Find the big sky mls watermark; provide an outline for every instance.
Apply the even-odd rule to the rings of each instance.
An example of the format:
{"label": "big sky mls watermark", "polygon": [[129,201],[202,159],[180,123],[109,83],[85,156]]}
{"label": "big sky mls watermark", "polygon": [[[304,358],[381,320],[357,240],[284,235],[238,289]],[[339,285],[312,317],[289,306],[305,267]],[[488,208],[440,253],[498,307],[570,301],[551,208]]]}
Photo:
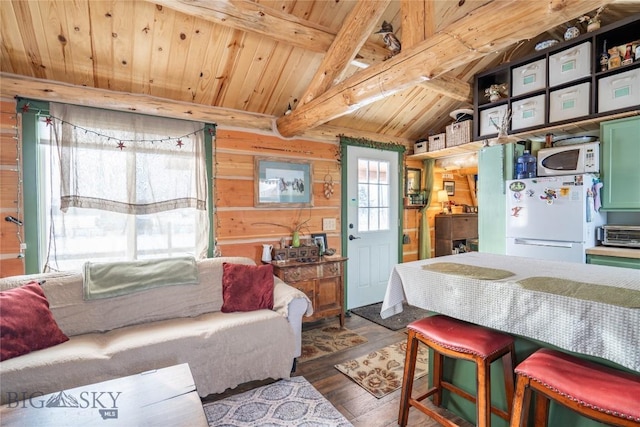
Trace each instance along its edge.
{"label": "big sky mls watermark", "polygon": [[121,396],[122,392],[112,391],[83,391],[75,394],[68,392],[62,391],[48,395],[40,392],[31,392],[33,393],[5,391],[4,394],[4,400],[8,408],[31,408],[35,409],[56,408],[77,408],[91,410],[97,410],[98,414],[104,419],[118,419],[118,400]]}

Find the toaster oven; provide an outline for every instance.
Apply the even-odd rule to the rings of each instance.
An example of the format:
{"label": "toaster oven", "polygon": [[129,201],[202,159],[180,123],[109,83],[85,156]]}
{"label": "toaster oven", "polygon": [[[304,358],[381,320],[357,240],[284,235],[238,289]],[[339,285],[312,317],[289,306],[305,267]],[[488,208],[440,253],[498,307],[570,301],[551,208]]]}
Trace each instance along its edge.
{"label": "toaster oven", "polygon": [[602,245],[640,248],[640,226],[612,225],[607,225],[602,227],[598,230],[599,234],[597,239],[601,241]]}

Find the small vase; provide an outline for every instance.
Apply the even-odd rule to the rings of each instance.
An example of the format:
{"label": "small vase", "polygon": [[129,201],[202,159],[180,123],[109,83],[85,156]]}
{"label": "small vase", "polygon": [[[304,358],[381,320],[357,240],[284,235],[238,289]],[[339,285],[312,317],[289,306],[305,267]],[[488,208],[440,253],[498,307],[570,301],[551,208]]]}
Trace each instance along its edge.
{"label": "small vase", "polygon": [[564,39],[566,40],[570,40],[579,36],[580,35],[580,31],[577,27],[573,26],[567,29],[564,35]]}
{"label": "small vase", "polygon": [[600,20],[589,20],[588,23],[587,28],[587,32],[591,32],[599,29],[601,25],[601,24]]}
{"label": "small vase", "polygon": [[500,100],[501,98],[500,94],[498,93],[492,93],[489,98],[491,102],[496,102]]}
{"label": "small vase", "polygon": [[298,231],[294,231],[292,234],[292,247],[296,247],[296,248],[300,246],[300,238],[299,233]]}

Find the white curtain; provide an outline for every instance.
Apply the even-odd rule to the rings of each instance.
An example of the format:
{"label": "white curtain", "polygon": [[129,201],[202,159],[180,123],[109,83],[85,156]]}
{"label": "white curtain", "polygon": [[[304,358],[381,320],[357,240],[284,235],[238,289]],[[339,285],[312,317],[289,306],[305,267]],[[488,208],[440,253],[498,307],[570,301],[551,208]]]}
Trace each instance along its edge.
{"label": "white curtain", "polygon": [[[173,209],[191,207],[206,211],[207,181],[203,138],[202,125],[198,123],[59,104],[51,104],[50,115],[61,120],[53,120],[55,143],[60,157],[61,177],[61,208],[63,212],[69,207],[94,208],[129,214],[150,214]],[[173,138],[182,136],[180,142],[182,146]]]}
{"label": "white curtain", "polygon": [[50,132],[52,161],[50,183],[50,202],[49,237],[45,256],[47,269],[75,267],[82,260],[124,260],[190,254],[198,258],[206,257],[209,238],[209,216],[207,210],[208,189],[203,123],[193,122],[50,103]]}

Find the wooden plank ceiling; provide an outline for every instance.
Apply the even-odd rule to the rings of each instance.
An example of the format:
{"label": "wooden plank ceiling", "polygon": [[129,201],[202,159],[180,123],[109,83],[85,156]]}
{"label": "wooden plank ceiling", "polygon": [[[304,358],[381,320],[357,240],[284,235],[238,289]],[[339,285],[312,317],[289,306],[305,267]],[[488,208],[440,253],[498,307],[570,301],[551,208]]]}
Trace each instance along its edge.
{"label": "wooden plank ceiling", "polygon": [[[566,24],[604,4],[603,25],[640,11],[640,1],[563,0],[515,1],[497,0],[436,1],[426,0],[207,0],[91,1],[85,0],[1,1],[1,72],[132,94],[142,94],[230,111],[237,110],[275,117],[279,132],[286,137],[296,135],[328,125],[352,136],[378,134],[380,140],[414,140],[443,131],[452,110],[471,106],[473,74],[532,52],[537,41],[553,38],[561,40]],[[402,51],[390,59],[381,35],[376,33],[384,20],[392,24],[396,36],[402,41]],[[294,110],[285,116],[289,104]]]}

